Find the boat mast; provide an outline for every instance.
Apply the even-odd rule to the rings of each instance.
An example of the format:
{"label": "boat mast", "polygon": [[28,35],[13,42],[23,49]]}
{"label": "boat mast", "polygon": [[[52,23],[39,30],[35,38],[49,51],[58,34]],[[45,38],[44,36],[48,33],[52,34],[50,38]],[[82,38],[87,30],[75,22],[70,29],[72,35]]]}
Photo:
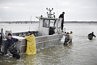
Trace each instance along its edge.
{"label": "boat mast", "polygon": [[52,13],[53,9],[54,8],[49,9],[51,8],[47,8],[45,9],[49,12],[47,12],[47,17],[50,18],[55,18],[55,12]]}

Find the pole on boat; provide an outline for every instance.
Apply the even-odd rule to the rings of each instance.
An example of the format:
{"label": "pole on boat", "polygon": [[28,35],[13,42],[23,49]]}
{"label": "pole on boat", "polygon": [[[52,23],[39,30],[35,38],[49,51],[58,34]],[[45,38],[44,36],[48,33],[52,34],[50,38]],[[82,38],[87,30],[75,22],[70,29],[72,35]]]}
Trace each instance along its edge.
{"label": "pole on boat", "polygon": [[49,9],[51,8],[46,8],[46,10],[48,10],[47,14],[48,18],[52,18],[52,14],[55,19],[55,14],[54,16],[55,12],[52,13],[53,9],[54,8]]}
{"label": "pole on boat", "polygon": [[2,47],[3,43],[3,40],[4,36],[3,32],[3,28],[1,28],[1,36],[0,43],[1,43],[0,50],[2,53],[3,49],[3,45]]}

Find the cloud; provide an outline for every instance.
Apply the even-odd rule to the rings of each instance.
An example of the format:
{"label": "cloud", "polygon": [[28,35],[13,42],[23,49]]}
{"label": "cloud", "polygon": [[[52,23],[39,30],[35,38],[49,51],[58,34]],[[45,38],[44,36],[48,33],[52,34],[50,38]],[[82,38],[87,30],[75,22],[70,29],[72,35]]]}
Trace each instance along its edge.
{"label": "cloud", "polygon": [[97,14],[96,16],[97,12],[96,13],[97,9],[97,3],[96,5],[97,0],[0,0],[0,18],[3,20],[17,20],[15,19],[20,20],[29,20],[31,16],[32,18],[32,20],[36,20],[36,18],[34,17],[39,16],[42,14],[45,16],[46,15],[46,11],[45,8],[50,7],[50,8],[54,8],[54,10],[56,13],[56,17],[58,17],[60,13],[64,11],[66,12],[65,17],[66,20],[97,20],[94,18],[97,18]]}

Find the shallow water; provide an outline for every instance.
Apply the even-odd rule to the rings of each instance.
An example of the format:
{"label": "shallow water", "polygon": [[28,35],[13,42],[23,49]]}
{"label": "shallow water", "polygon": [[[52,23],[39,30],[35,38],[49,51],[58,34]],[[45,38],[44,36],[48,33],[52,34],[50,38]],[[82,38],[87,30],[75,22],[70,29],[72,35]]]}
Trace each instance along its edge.
{"label": "shallow water", "polygon": [[0,56],[0,65],[97,65],[97,39],[95,38],[91,41],[87,39],[87,34],[90,32],[94,31],[96,36],[97,36],[97,24],[79,24],[77,23],[73,24],[67,23],[64,25],[67,30],[67,31],[71,31],[72,29],[73,33],[73,43],[72,45],[68,47],[64,47],[63,44],[58,45],[53,47],[41,50],[35,55],[33,56],[28,56],[24,55],[20,58],[22,59],[17,60],[12,58],[8,58],[7,56],[7,58]]}

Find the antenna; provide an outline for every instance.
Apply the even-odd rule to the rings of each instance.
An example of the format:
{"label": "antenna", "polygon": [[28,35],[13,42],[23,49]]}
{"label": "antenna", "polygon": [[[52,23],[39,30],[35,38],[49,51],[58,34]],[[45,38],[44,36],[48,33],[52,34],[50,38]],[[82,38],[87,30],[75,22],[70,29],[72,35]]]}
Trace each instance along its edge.
{"label": "antenna", "polygon": [[[53,9],[54,8],[46,8],[47,12],[48,10],[47,14],[48,18],[54,18],[55,18],[55,14],[54,16],[55,12],[52,13]],[[53,17],[52,16],[53,14]]]}

